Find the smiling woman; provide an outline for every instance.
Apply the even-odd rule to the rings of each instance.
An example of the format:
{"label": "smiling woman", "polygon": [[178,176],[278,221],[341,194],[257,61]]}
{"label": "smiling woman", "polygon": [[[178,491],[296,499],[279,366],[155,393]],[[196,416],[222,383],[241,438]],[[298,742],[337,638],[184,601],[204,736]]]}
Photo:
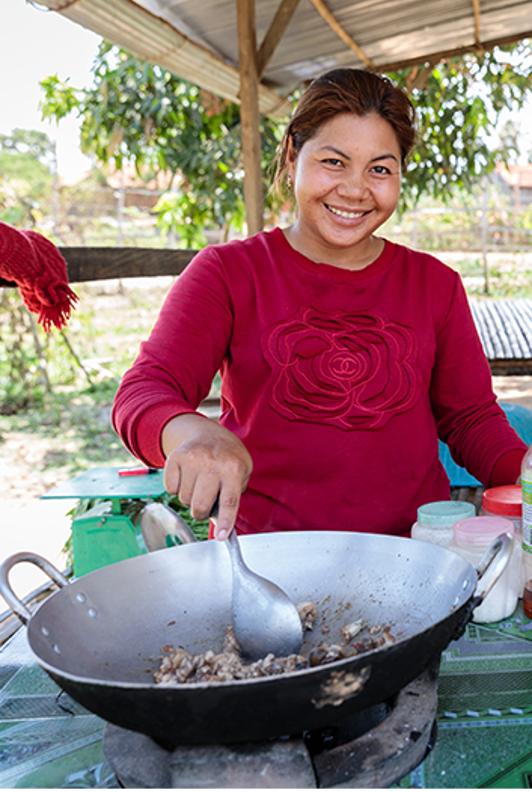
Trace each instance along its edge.
{"label": "smiling woman", "polygon": [[349,269],[363,269],[383,252],[383,242],[372,235],[393,213],[399,200],[402,170],[415,139],[414,109],[408,97],[384,77],[377,78],[370,73],[346,69],[334,71],[312,83],[301,99],[286,129],[279,156],[275,182],[278,192],[283,193],[284,180],[293,188],[298,211],[298,220],[286,233],[287,239],[294,248],[316,262],[324,262]]}
{"label": "smiling woman", "polygon": [[[450,498],[449,480],[438,456],[438,439],[447,443],[455,460],[486,486],[515,482],[526,447],[510,426],[493,393],[490,372],[458,273],[433,257],[377,237],[377,231],[394,210],[400,194],[401,172],[415,138],[414,111],[409,99],[385,77],[353,69],[337,69],[315,80],[304,94],[285,133],[279,153],[276,184],[282,191],[287,181],[292,187],[298,214],[293,225],[202,250],[171,289],[152,332],[131,369],[124,376],[114,404],[113,423],[131,453],[150,466],[165,467],[165,487],[190,508],[195,519],[206,519],[216,498],[220,504],[215,537],[224,540],[235,525],[239,533],[322,529],[407,535],[421,504]],[[222,416],[217,424],[196,411],[220,368]]]}
{"label": "smiling woman", "polygon": [[346,113],[337,116],[324,124],[316,135],[308,141],[299,154],[289,136],[286,168],[292,182],[298,210],[297,220],[286,233],[287,239],[294,249],[316,262],[323,262],[349,269],[363,269],[380,255],[384,248],[384,241],[376,238],[372,235],[394,212],[400,195],[401,155],[398,139],[392,125],[376,114],[361,116]]}

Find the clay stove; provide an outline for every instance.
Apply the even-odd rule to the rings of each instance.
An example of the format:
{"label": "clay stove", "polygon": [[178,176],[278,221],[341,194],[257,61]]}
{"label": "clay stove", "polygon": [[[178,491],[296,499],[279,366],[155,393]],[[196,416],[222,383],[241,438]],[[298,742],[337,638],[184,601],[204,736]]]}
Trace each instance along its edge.
{"label": "clay stove", "polygon": [[331,722],[329,727],[311,732],[259,743],[237,743],[229,745],[182,745],[170,752],[146,736],[108,723],[105,729],[103,745],[105,753],[120,784],[126,788],[328,788],[339,786],[366,788],[384,788],[400,780],[420,763],[431,746],[435,731],[438,666],[428,669],[393,698],[341,721]]}

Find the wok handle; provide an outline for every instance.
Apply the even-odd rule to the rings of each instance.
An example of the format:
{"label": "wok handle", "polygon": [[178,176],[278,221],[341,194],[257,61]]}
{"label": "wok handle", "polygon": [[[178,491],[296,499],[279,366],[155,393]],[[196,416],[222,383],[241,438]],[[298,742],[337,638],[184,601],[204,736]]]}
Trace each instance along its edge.
{"label": "wok handle", "polygon": [[20,620],[23,624],[27,624],[32,615],[28,608],[23,603],[14,593],[9,582],[9,574],[12,568],[20,563],[27,562],[32,563],[37,566],[44,572],[61,588],[68,585],[68,579],[50,562],[44,558],[36,554],[29,552],[20,552],[5,559],[0,566],[0,593],[13,612]]}
{"label": "wok handle", "polygon": [[480,590],[475,592],[475,600],[478,600],[478,604],[483,602],[504,571],[510,559],[513,549],[514,540],[511,534],[507,533],[503,533],[497,537],[494,541],[488,548],[476,566],[479,584],[482,583]]}

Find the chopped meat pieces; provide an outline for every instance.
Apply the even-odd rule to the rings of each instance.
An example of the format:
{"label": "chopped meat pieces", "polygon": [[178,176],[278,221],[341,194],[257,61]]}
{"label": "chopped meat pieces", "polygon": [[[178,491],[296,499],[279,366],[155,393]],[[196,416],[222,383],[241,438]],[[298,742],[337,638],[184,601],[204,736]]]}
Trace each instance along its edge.
{"label": "chopped meat pieces", "polygon": [[323,665],[345,658],[347,655],[344,650],[344,648],[337,645],[333,645],[321,644],[321,645],[312,650],[309,655],[309,662],[312,667]]}
{"label": "chopped meat pieces", "polygon": [[194,655],[190,654],[180,647],[171,654],[163,658],[159,668],[155,675],[155,681],[160,684],[172,684],[188,682],[210,682],[217,681],[221,682],[269,676],[292,672],[308,667],[308,660],[298,654],[276,659],[272,653],[247,666],[238,653],[238,646],[232,627],[227,627],[223,653],[216,654],[210,650],[202,654]]}
{"label": "chopped meat pieces", "polygon": [[[227,628],[222,650],[218,655],[211,650],[198,654],[191,654],[182,647],[165,646],[163,651],[167,652],[154,676],[156,683],[172,685],[186,683],[229,682],[284,674],[328,664],[393,644],[396,639],[391,635],[389,626],[368,626],[367,622],[361,618],[344,626],[340,631],[344,646],[322,642],[310,651],[308,659],[301,655],[291,655],[287,657],[275,657],[272,653],[255,662],[248,664],[241,658],[239,645],[232,627]],[[317,608],[312,602],[304,602],[297,606],[304,629],[312,630],[317,617]],[[329,626],[322,624],[322,632],[329,632]],[[357,641],[353,643],[353,638],[360,636]]]}
{"label": "chopped meat pieces", "polygon": [[358,619],[358,620],[348,625],[344,626],[341,630],[341,634],[345,644],[349,643],[353,638],[367,626],[367,622],[362,619]]}
{"label": "chopped meat pieces", "polygon": [[315,604],[311,602],[301,602],[296,607],[303,626],[303,630],[312,630],[317,616],[317,608]]}

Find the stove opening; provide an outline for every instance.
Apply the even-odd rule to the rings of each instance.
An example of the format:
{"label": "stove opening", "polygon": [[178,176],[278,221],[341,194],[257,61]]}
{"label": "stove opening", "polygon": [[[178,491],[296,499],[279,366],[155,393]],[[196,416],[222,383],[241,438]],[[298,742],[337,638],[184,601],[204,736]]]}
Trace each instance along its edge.
{"label": "stove opening", "polygon": [[396,697],[378,704],[321,728],[303,732],[303,739],[311,757],[315,756],[357,739],[379,725],[383,723],[393,709]]}

